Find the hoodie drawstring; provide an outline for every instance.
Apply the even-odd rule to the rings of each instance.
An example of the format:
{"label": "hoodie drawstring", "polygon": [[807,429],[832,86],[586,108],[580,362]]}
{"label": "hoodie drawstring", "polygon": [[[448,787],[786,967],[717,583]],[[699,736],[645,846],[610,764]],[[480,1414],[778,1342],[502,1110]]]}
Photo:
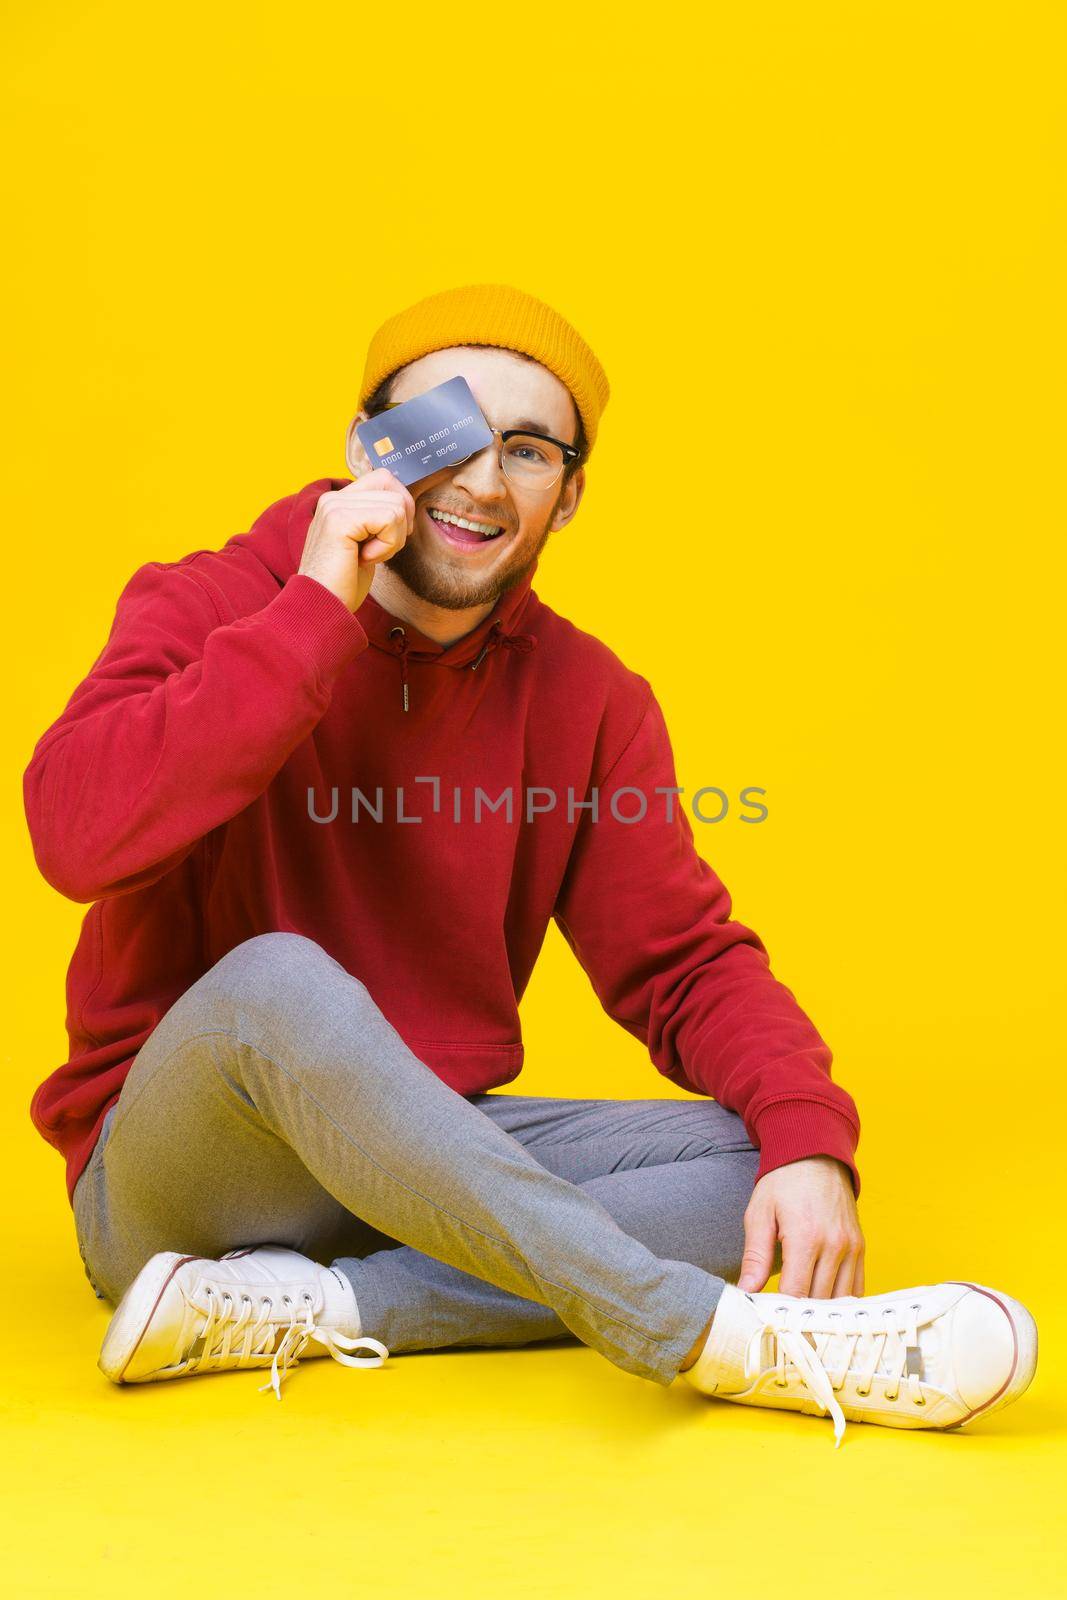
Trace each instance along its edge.
{"label": "hoodie drawstring", "polygon": [[512,648],[522,653],[527,653],[534,648],[536,640],[535,635],[517,632],[511,633],[503,633],[503,625],[500,621],[493,623],[478,655],[470,665],[471,671],[476,670],[490,649],[493,642],[499,642],[502,646]]}
{"label": "hoodie drawstring", "polygon": [[[536,635],[520,632],[508,633],[503,631],[503,624],[498,621],[493,623],[477,657],[468,665],[475,671],[495,643],[523,654],[528,653],[536,646]],[[409,681],[408,672],[409,646],[404,628],[398,624],[390,630],[390,638],[397,638],[395,649],[400,661],[403,711],[408,712],[410,704]]]}
{"label": "hoodie drawstring", "polygon": [[400,625],[390,629],[390,637],[400,635],[399,641],[396,648],[399,654],[401,673],[402,697],[402,708],[405,713],[409,710],[408,653],[408,644],[405,631]]}

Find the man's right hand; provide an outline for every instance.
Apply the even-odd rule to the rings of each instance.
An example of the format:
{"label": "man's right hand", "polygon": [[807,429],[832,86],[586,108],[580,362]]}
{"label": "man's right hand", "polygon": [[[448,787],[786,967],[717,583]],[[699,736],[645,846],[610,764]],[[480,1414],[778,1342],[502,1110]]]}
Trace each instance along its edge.
{"label": "man's right hand", "polygon": [[338,491],[325,492],[319,500],[307,534],[298,571],[319,581],[340,599],[354,613],[370,590],[375,565],[392,557],[402,548],[414,524],[415,503],[407,488],[386,468],[375,468]]}

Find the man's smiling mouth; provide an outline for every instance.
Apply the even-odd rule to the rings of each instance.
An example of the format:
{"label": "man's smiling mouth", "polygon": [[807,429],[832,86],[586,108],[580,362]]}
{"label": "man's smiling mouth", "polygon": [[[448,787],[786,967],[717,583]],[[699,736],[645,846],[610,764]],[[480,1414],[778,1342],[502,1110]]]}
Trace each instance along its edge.
{"label": "man's smiling mouth", "polygon": [[479,543],[489,541],[500,536],[505,531],[501,525],[493,523],[464,518],[452,513],[443,511],[435,507],[428,507],[427,511],[431,520],[448,526],[452,532],[449,536],[462,543]]}

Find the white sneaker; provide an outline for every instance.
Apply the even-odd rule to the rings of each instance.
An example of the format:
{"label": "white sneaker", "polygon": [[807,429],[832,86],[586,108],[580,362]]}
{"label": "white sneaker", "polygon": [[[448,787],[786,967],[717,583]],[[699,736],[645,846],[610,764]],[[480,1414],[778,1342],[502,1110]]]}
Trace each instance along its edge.
{"label": "white sneaker", "polygon": [[[273,1388],[280,1401],[282,1381],[300,1356],[330,1356],[348,1367],[380,1367],[390,1353],[378,1340],[363,1336],[353,1287],[342,1275],[285,1248],[268,1246],[230,1252],[219,1260],[164,1252],[152,1257],[123,1295],[106,1332],[98,1363],[105,1375],[117,1384],[152,1382],[202,1372],[271,1367],[271,1379],[262,1389]],[[371,1359],[349,1353],[361,1348],[376,1352]]]}
{"label": "white sneaker", "polygon": [[717,1305],[709,1337],[695,1364],[680,1375],[702,1392],[732,1402],[832,1416],[839,1446],[846,1419],[900,1428],[956,1428],[1010,1404],[1026,1390],[1036,1369],[1037,1331],[1033,1316],[1013,1298],[976,1283],[947,1282],[873,1296],[820,1299],[745,1292],[728,1283]]}

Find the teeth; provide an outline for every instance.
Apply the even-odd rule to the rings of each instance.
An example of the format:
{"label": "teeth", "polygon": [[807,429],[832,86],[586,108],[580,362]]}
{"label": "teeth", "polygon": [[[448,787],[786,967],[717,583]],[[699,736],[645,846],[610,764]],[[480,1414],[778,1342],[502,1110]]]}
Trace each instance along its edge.
{"label": "teeth", "polygon": [[496,537],[504,530],[498,525],[476,522],[466,519],[431,508],[429,514],[434,520],[451,523],[469,530],[479,532],[485,537]]}

